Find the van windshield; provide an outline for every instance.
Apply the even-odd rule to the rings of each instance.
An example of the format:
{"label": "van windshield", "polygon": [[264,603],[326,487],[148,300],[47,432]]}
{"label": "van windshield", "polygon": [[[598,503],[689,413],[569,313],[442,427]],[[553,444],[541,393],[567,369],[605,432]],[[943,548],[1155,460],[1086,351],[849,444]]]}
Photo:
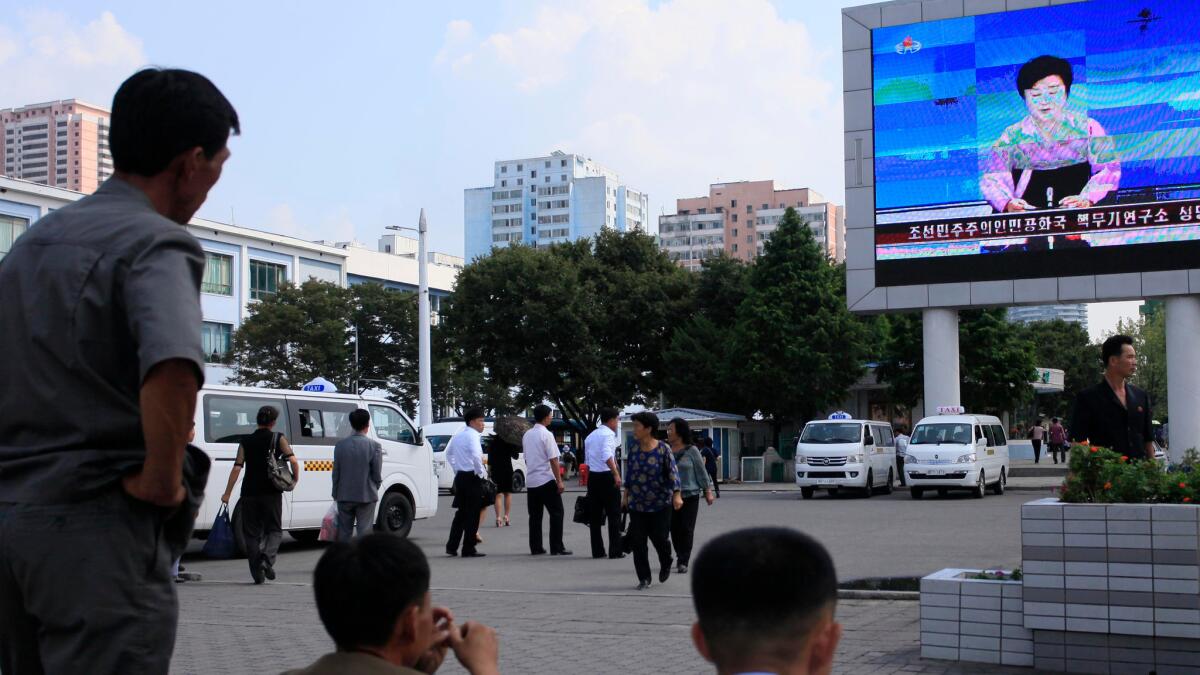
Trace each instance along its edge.
{"label": "van windshield", "polygon": [[443,452],[452,437],[451,435],[435,435],[427,437],[431,444],[434,452]]}
{"label": "van windshield", "polygon": [[861,433],[861,423],[821,423],[807,425],[804,430],[800,439],[800,443],[823,444],[860,443],[862,438]]}
{"label": "van windshield", "polygon": [[972,425],[968,423],[942,423],[938,424],[922,424],[916,428],[909,442],[910,445],[933,444],[951,443],[956,444],[970,444],[972,440]]}

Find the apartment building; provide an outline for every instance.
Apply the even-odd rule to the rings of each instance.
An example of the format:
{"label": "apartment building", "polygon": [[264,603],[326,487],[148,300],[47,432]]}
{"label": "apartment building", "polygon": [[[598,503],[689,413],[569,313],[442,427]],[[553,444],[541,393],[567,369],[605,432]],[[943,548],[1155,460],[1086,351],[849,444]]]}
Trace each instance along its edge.
{"label": "apartment building", "polygon": [[0,175],[90,194],[114,172],[108,141],[110,110],[74,99],[68,99],[0,110],[0,135],[4,139],[0,147]]}

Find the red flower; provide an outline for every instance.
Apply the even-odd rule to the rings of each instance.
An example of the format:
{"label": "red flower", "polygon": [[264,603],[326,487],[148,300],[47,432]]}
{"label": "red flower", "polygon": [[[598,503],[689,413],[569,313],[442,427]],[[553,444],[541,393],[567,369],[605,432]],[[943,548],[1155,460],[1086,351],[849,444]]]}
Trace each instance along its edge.
{"label": "red flower", "polygon": [[1112,485],[1112,483],[1110,482],[1106,482],[1103,487],[1104,487],[1105,490],[1111,489]]}
{"label": "red flower", "polygon": [[1185,482],[1181,482],[1177,485],[1181,488],[1186,488],[1186,484]]}
{"label": "red flower", "polygon": [[1192,498],[1190,497],[1184,497],[1183,500],[1184,503],[1190,503],[1192,500]]}
{"label": "red flower", "polygon": [[1120,459],[1121,462],[1125,462],[1128,461],[1129,457],[1125,455],[1122,455]]}
{"label": "red flower", "polygon": [[1098,447],[1093,447],[1089,450],[1093,453],[1097,453],[1099,449]]}

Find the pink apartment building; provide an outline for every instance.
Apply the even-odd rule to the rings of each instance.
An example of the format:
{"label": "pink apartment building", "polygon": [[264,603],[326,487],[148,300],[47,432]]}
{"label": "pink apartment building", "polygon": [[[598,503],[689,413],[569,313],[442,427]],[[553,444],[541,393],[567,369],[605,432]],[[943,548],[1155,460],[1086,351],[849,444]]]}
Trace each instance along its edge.
{"label": "pink apartment building", "polygon": [[90,194],[114,172],[108,145],[110,111],[75,99],[69,99],[9,109],[0,109],[0,175],[21,179]]}
{"label": "pink apartment building", "polygon": [[712,184],[707,197],[677,199],[677,214],[660,216],[660,238],[662,246],[678,264],[686,268],[699,268],[702,260],[723,251],[734,258],[749,261],[761,253],[764,242],[789,207],[796,208],[811,227],[817,240],[825,249],[830,258],[839,262],[845,258],[843,207],[827,202],[820,194],[809,188],[776,190],[772,180]]}

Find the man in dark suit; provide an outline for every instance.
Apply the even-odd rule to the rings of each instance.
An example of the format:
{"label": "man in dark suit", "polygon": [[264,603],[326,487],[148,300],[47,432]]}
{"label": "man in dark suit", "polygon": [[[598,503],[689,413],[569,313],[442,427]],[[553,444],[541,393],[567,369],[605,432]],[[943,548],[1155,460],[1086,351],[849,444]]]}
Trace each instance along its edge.
{"label": "man in dark suit", "polygon": [[1101,357],[1104,364],[1104,380],[1095,386],[1080,392],[1076,399],[1070,433],[1071,440],[1076,442],[1087,441],[1093,445],[1111,449],[1132,459],[1154,459],[1151,410],[1147,392],[1127,382],[1136,370],[1136,353],[1131,336],[1116,335],[1107,339],[1102,346]]}

